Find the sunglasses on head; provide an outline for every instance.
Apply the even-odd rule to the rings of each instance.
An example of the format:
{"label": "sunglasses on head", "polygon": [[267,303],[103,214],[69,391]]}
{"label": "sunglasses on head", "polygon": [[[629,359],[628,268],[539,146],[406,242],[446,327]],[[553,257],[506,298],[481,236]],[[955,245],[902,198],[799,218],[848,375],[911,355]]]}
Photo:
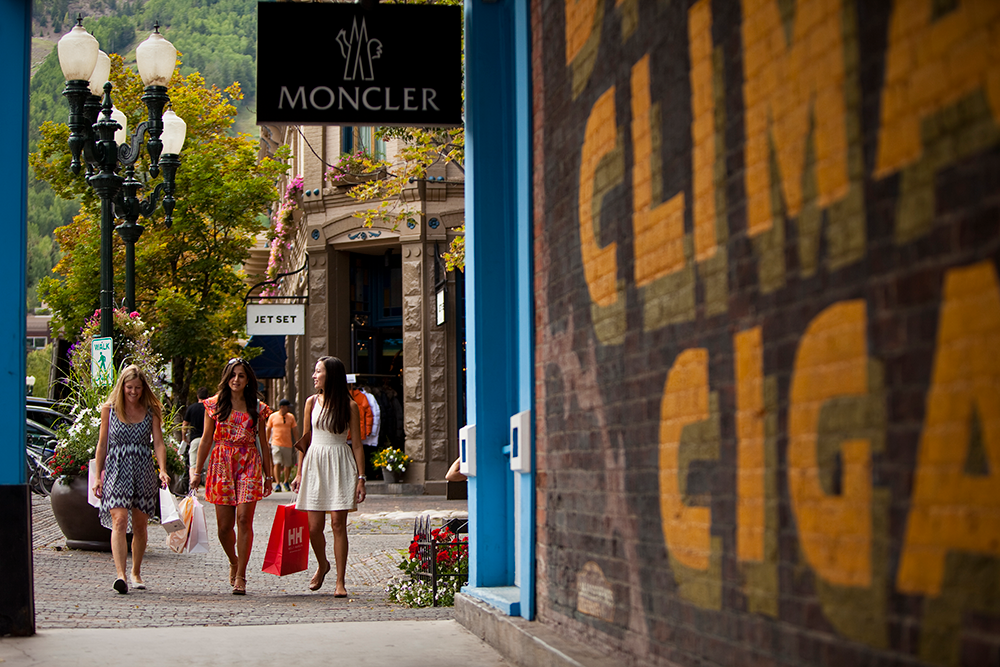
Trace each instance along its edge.
{"label": "sunglasses on head", "polygon": [[237,364],[246,366],[247,362],[241,357],[231,358],[227,363],[227,366],[235,365]]}

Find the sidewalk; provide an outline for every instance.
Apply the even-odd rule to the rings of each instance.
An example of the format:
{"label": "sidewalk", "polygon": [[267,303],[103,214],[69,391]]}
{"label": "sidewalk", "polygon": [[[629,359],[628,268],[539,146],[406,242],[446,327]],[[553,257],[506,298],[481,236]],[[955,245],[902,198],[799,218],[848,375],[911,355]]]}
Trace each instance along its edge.
{"label": "sidewalk", "polygon": [[[34,500],[34,575],[37,636],[0,639],[0,660],[7,664],[116,664],[134,657],[149,666],[171,664],[267,663],[326,664],[339,655],[361,665],[506,665],[500,655],[453,620],[453,608],[409,609],[387,602],[384,589],[411,538],[414,516],[428,512],[439,520],[466,515],[466,501],[449,501],[439,496],[370,496],[349,519],[350,548],[347,575],[348,599],[333,599],[333,579],[319,592],[308,591],[308,582],[316,565],[311,553],[309,570],[280,578],[260,571],[267,540],[277,505],[294,502],[293,493],[278,493],[258,503],[254,524],[255,536],[245,597],[233,596],[229,587],[227,560],[214,536],[214,506],[205,504],[211,540],[209,554],[177,555],[166,548],[164,531],[153,525],[142,573],[149,589],[118,596],[110,587],[115,577],[110,553],[68,550],[44,498]],[[328,552],[332,559],[332,536],[327,525]]]}

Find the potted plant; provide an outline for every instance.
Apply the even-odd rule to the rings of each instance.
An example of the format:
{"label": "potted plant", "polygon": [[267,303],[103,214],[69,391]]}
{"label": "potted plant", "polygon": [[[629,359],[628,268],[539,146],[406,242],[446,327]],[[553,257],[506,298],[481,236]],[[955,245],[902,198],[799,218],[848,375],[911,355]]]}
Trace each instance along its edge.
{"label": "potted plant", "polygon": [[346,153],[341,156],[335,165],[329,166],[326,173],[327,179],[331,186],[351,186],[377,179],[385,178],[388,172],[389,162],[379,159],[363,151],[359,151],[355,153]]}
{"label": "potted plant", "polygon": [[75,422],[57,428],[58,444],[52,459],[52,467],[57,479],[51,491],[51,505],[54,516],[67,541],[67,547],[94,550],[110,550],[111,531],[100,524],[98,510],[87,502],[88,472],[90,460],[95,456],[101,420],[99,404],[88,406],[74,405],[70,410]]}
{"label": "potted plant", "polygon": [[412,459],[401,450],[390,447],[376,451],[372,459],[373,465],[382,469],[383,479],[389,483],[398,483]]}

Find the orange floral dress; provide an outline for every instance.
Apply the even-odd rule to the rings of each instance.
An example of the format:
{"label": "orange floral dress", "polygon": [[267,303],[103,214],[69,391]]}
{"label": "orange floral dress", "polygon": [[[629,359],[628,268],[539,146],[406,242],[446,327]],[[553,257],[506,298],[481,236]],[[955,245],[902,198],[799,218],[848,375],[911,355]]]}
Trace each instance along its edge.
{"label": "orange floral dress", "polygon": [[[240,504],[257,501],[271,493],[270,484],[265,484],[261,456],[256,444],[256,434],[252,418],[248,413],[232,410],[225,422],[217,418],[217,395],[204,401],[205,410],[216,422],[213,438],[213,447],[208,461],[205,488],[205,499],[212,504],[234,506]],[[273,411],[263,401],[258,401],[259,419],[266,421]]]}

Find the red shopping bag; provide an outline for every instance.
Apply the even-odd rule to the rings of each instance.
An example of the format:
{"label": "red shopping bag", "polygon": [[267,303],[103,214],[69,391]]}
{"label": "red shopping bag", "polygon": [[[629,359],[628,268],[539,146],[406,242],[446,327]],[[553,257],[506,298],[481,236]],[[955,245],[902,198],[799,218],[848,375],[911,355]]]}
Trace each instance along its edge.
{"label": "red shopping bag", "polygon": [[278,506],[270,534],[267,548],[264,558],[262,571],[280,576],[286,575],[306,570],[308,566],[309,531],[307,512],[296,510],[294,504]]}

